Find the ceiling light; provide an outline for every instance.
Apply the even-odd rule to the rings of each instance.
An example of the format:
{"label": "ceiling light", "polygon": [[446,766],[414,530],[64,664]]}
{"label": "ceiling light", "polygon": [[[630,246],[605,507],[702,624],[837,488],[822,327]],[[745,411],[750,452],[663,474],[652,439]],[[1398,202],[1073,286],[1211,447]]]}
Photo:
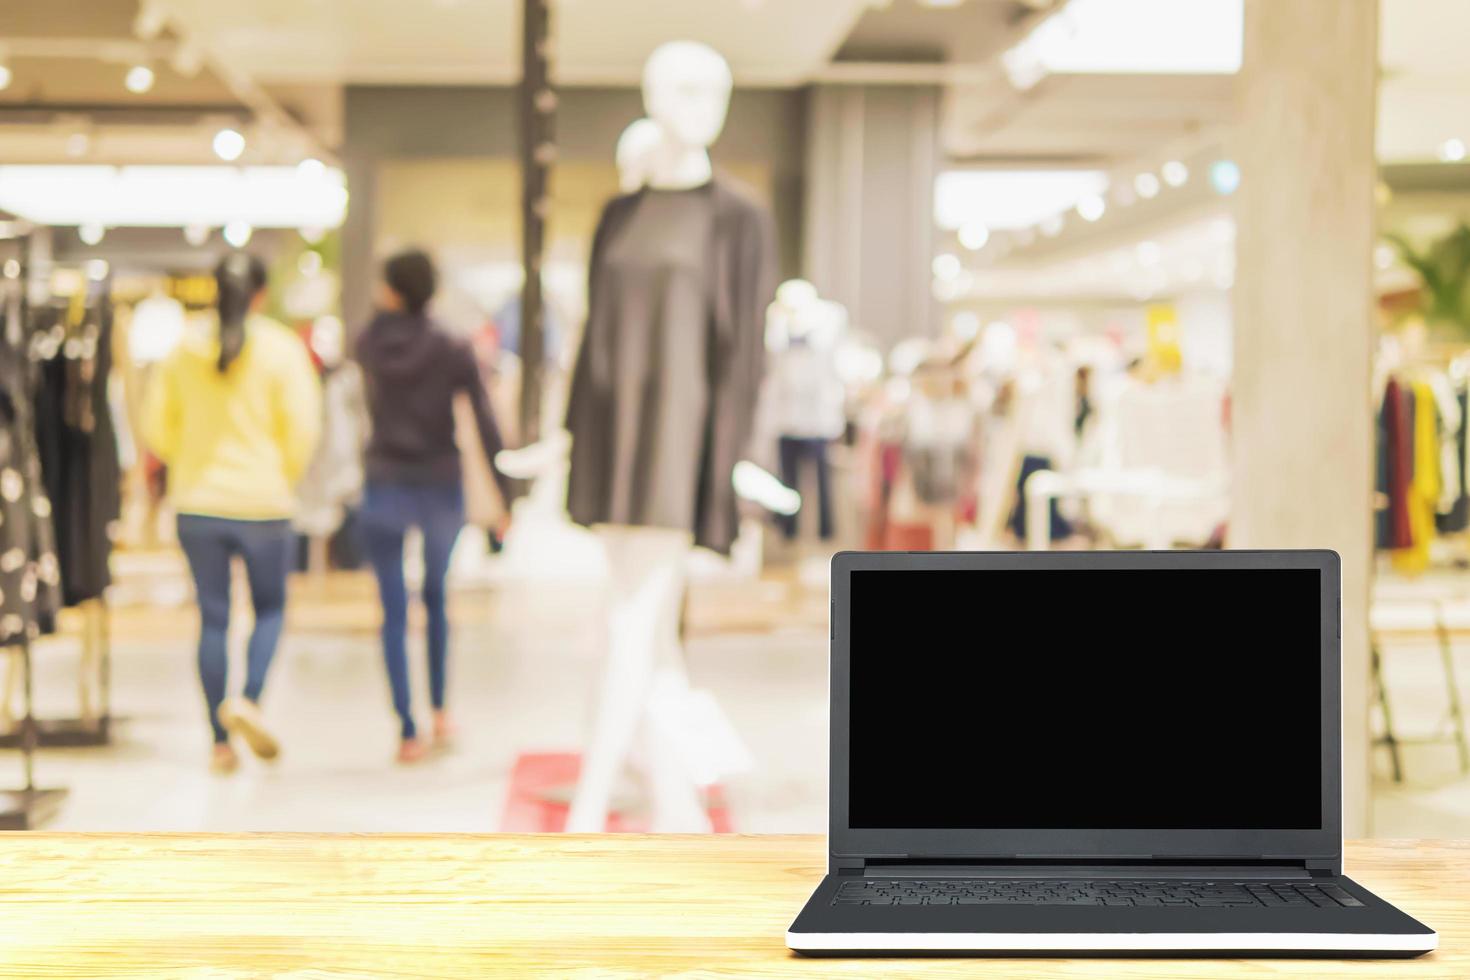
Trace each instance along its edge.
{"label": "ceiling light", "polygon": [[1161,258],[1161,250],[1158,244],[1150,240],[1139,242],[1135,249],[1135,255],[1140,266],[1149,267],[1157,265]]}
{"label": "ceiling light", "polygon": [[1171,187],[1179,187],[1187,182],[1189,175],[1189,169],[1183,162],[1176,160],[1170,160],[1163,165],[1161,169],[1163,180]]}
{"label": "ceiling light", "polygon": [[326,170],[325,165],[322,161],[313,157],[307,157],[298,164],[298,171],[304,178],[311,179],[318,179],[324,175]]}
{"label": "ceiling light", "polygon": [[130,68],[126,74],[124,82],[126,90],[134,94],[145,94],[153,88],[155,81],[155,75],[152,69],[145,65],[139,64]]}
{"label": "ceiling light", "polygon": [[1063,229],[1065,220],[1063,215],[1059,214],[1055,214],[1047,217],[1040,223],[1039,228],[1042,235],[1049,238],[1058,236]]}
{"label": "ceiling light", "polygon": [[320,273],[323,267],[323,259],[321,253],[314,250],[307,250],[302,252],[298,259],[298,271],[304,276],[308,278],[314,277]]}
{"label": "ceiling light", "polygon": [[214,136],[212,143],[215,154],[221,159],[227,162],[232,162],[238,159],[243,154],[246,144],[245,137],[238,131],[228,128],[220,129]]}
{"label": "ceiling light", "polygon": [[1095,170],[1055,170],[1005,171],[976,169],[942,171],[935,182],[934,201],[935,222],[941,229],[956,230],[971,222],[980,221],[992,232],[1018,229],[1034,226],[1049,216],[1068,210],[1086,193],[1102,194],[1109,184],[1105,173]]}
{"label": "ceiling light", "polygon": [[109,271],[109,265],[106,260],[98,259],[91,259],[85,265],[86,276],[92,281],[101,282],[107,278]]}
{"label": "ceiling light", "polygon": [[1243,34],[1242,0],[1194,0],[1190,4],[1171,0],[1072,0],[1044,20],[1001,58],[1013,83],[1052,74],[1233,74],[1240,69]]}
{"label": "ceiling light", "polygon": [[961,226],[958,232],[958,238],[961,245],[970,250],[974,251],[983,248],[990,238],[990,232],[985,224],[977,222],[971,222]]}
{"label": "ceiling light", "polygon": [[1222,196],[1227,196],[1232,194],[1238,189],[1241,179],[1240,167],[1231,159],[1222,159],[1214,162],[1210,169],[1210,181],[1215,191]]}
{"label": "ceiling light", "polygon": [[302,179],[295,166],[264,167],[229,165],[192,166],[0,165],[0,208],[38,224],[73,227],[95,221],[109,227],[158,227],[183,228],[192,224],[219,227],[230,221],[243,221],[257,228],[339,227],[345,215],[349,192],[338,181],[341,172],[331,167],[320,181]]}
{"label": "ceiling light", "polygon": [[68,157],[77,158],[85,156],[91,149],[91,136],[84,132],[76,132],[69,135],[66,140],[65,151]]}
{"label": "ceiling light", "polygon": [[8,88],[13,78],[13,74],[11,70],[7,65],[0,63],[0,91]]}
{"label": "ceiling light", "polygon": [[1466,144],[1459,138],[1450,138],[1441,143],[1438,148],[1438,157],[1443,162],[1450,163],[1463,161],[1466,156]]}
{"label": "ceiling light", "polygon": [[958,257],[948,252],[937,256],[933,259],[932,270],[935,277],[942,281],[951,281],[958,277],[962,269],[962,265]]}
{"label": "ceiling light", "polygon": [[223,227],[223,236],[225,241],[234,248],[242,248],[246,246],[252,237],[253,229],[246,221],[230,221]]}
{"label": "ceiling light", "polygon": [[1393,246],[1387,243],[1379,243],[1374,250],[1374,263],[1381,270],[1388,270],[1394,265],[1397,256]]}
{"label": "ceiling light", "polygon": [[1103,197],[1097,194],[1091,194],[1085,196],[1078,201],[1076,207],[1077,212],[1085,221],[1095,222],[1103,216],[1106,210],[1106,203]]}
{"label": "ceiling light", "polygon": [[78,230],[78,236],[83,243],[89,246],[95,246],[101,243],[105,234],[105,229],[100,223],[90,222],[80,226]]}
{"label": "ceiling light", "polygon": [[965,0],[919,0],[920,5],[935,8],[951,8],[960,6]]}
{"label": "ceiling light", "polygon": [[1140,198],[1151,199],[1157,196],[1161,188],[1159,177],[1150,172],[1143,172],[1134,177],[1133,186]]}
{"label": "ceiling light", "polygon": [[204,245],[209,239],[211,231],[207,225],[195,223],[184,226],[183,233],[186,242],[192,246],[197,247]]}

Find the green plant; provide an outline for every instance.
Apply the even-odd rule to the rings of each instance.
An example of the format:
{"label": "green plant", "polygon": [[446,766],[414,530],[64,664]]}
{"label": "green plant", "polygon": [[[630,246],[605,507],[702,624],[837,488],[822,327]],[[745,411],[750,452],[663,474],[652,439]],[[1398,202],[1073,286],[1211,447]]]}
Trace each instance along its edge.
{"label": "green plant", "polygon": [[1405,263],[1417,273],[1423,285],[1420,304],[1422,314],[1431,326],[1449,327],[1465,337],[1470,337],[1470,227],[1463,223],[1421,251],[1401,236],[1392,234],[1387,238],[1397,248]]}

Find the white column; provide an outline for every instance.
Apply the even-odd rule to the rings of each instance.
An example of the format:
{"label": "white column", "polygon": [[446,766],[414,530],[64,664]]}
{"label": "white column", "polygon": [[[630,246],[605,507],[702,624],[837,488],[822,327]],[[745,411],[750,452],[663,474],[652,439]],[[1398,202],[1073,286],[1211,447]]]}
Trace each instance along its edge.
{"label": "white column", "polygon": [[1343,561],[1344,815],[1347,836],[1363,836],[1368,831],[1368,600],[1372,550],[1373,417],[1370,402],[1370,353],[1373,336],[1372,253],[1374,239],[1375,125],[1378,0],[1245,0],[1244,63],[1238,81],[1237,156],[1244,176],[1237,200],[1237,268],[1233,402],[1233,497],[1229,544],[1236,548],[1327,547],[1340,552]]}

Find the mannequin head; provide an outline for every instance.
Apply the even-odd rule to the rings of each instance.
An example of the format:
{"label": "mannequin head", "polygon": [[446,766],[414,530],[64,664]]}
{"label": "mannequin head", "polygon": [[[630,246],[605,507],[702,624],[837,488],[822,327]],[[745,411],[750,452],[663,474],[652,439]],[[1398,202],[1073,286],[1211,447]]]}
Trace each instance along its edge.
{"label": "mannequin head", "polygon": [[724,58],[712,48],[698,42],[675,41],[660,45],[650,56],[644,66],[642,86],[645,109],[650,119],[659,125],[666,140],[683,149],[707,149],[719,136],[726,118],[733,84],[730,68]]}
{"label": "mannequin head", "polygon": [[625,193],[635,192],[644,186],[650,174],[652,158],[664,138],[657,123],[647,118],[640,118],[631,123],[622,133],[616,144],[615,157],[619,177],[620,189]]}

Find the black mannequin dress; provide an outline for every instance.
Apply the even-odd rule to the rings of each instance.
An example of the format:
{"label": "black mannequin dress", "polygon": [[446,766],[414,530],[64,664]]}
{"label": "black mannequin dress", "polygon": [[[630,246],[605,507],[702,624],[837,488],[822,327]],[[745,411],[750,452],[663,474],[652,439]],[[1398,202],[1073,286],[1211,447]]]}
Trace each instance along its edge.
{"label": "black mannequin dress", "polygon": [[738,521],[731,475],[749,440],[764,364],[764,316],[774,295],[776,248],[770,215],[743,190],[719,177],[700,188],[673,191],[649,189],[613,199],[604,209],[594,241],[589,278],[589,316],[572,384],[566,427],[573,437],[568,506],[572,519],[584,525],[611,524],[688,530],[697,544],[726,554],[734,540]]}

